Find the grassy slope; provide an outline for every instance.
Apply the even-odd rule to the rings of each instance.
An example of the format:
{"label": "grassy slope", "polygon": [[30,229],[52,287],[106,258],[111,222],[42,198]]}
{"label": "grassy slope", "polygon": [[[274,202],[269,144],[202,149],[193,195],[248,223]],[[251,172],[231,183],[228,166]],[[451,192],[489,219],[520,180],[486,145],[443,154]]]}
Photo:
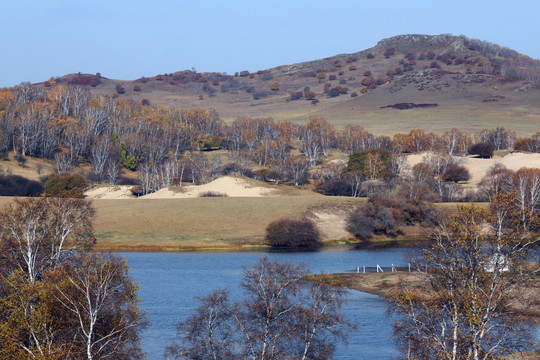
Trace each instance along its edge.
{"label": "grassy slope", "polygon": [[98,240],[98,248],[107,249],[138,250],[161,250],[224,249],[242,248],[241,246],[262,244],[265,228],[270,222],[282,217],[301,217],[310,209],[324,207],[350,207],[363,200],[359,199],[312,195],[308,196],[290,196],[259,198],[209,198],[175,199],[99,200],[93,201],[97,211],[95,222],[95,229]]}

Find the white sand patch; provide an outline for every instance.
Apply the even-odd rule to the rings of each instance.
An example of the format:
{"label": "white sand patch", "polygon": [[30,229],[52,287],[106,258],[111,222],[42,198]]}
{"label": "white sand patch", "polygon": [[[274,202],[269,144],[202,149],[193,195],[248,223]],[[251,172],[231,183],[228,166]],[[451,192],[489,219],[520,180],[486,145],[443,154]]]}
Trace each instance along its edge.
{"label": "white sand patch", "polygon": [[229,197],[258,197],[269,196],[275,190],[260,186],[256,186],[243,179],[227,176],[216,179],[208,184],[200,185],[191,185],[182,187],[180,191],[176,192],[167,188],[158,191],[154,193],[143,196],[143,198],[152,198],[156,199],[163,198],[188,198],[199,197],[202,193],[213,192],[227,195]]}
{"label": "white sand patch", "polygon": [[95,187],[85,192],[84,196],[89,199],[127,199],[136,198],[132,194],[130,190],[132,187],[131,185],[127,185],[117,186],[112,185],[110,186],[103,186]]}
{"label": "white sand patch", "polygon": [[[459,164],[464,166],[469,170],[471,177],[469,183],[477,185],[485,175],[489,168],[496,163],[502,164],[511,170],[516,171],[523,167],[534,168],[540,168],[540,154],[536,153],[528,153],[514,152],[516,153],[511,153],[501,158],[501,157],[496,156],[490,159],[483,159],[471,156],[463,157],[455,157]],[[407,155],[407,161],[411,169],[415,165],[421,162],[428,153],[423,153]]]}
{"label": "white sand patch", "polygon": [[346,230],[346,221],[349,213],[345,211],[337,209],[330,210],[313,210],[306,216],[315,223],[321,234],[321,237],[325,240],[336,240],[353,238],[354,236]]}
{"label": "white sand patch", "polygon": [[[149,199],[160,199],[191,198],[198,197],[202,194],[208,192],[213,192],[227,195],[229,197],[256,197],[271,196],[275,189],[254,185],[248,180],[228,176],[224,176],[204,185],[190,185],[179,188],[165,188],[153,193],[138,198]],[[130,189],[135,185],[123,185],[121,186],[99,186],[91,189],[85,192],[85,196],[90,199],[137,199],[132,195]]]}

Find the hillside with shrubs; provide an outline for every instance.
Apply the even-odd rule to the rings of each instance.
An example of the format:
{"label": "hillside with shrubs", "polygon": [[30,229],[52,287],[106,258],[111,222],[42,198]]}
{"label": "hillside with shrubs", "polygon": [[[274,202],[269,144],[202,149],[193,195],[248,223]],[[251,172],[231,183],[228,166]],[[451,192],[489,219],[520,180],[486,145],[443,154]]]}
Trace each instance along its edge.
{"label": "hillside with shrubs", "polygon": [[[377,133],[388,133],[395,116],[406,117],[410,127],[424,127],[425,122],[436,117],[445,121],[461,121],[470,117],[477,118],[489,113],[492,126],[512,127],[506,124],[515,114],[521,118],[512,128],[522,133],[540,120],[536,99],[540,96],[540,62],[516,51],[487,42],[461,36],[443,35],[402,35],[380,41],[372,48],[349,54],[343,54],[307,62],[251,71],[241,69],[233,74],[221,73],[199,73],[195,68],[131,80],[116,80],[97,74],[72,74],[51,78],[34,86],[41,90],[51,91],[58,86],[77,86],[90,91],[92,95],[123,99],[145,105],[172,105],[183,108],[201,107],[215,110],[224,118],[230,121],[242,116],[267,117],[290,120],[298,124],[311,115],[327,118],[340,127],[362,119]],[[431,121],[434,130],[443,131],[452,127]],[[421,108],[422,112],[409,117],[406,110]],[[474,130],[464,121],[467,130]],[[400,131],[406,130],[405,126],[399,126]]]}

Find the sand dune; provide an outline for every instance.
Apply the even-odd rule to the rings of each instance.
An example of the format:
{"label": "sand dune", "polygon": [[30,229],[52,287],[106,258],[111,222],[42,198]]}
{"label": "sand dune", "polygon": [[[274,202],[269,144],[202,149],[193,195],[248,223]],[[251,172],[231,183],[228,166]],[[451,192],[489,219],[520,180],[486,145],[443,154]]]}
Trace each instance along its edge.
{"label": "sand dune", "polygon": [[[257,186],[244,179],[229,176],[225,176],[203,185],[191,185],[180,187],[165,188],[153,193],[138,198],[157,199],[192,198],[198,197],[202,194],[208,192],[214,192],[226,195],[229,197],[259,197],[272,195],[275,190],[262,186]],[[85,192],[86,197],[92,199],[137,199],[131,194],[130,190],[132,186],[129,185],[125,186],[101,186],[93,188]]]}

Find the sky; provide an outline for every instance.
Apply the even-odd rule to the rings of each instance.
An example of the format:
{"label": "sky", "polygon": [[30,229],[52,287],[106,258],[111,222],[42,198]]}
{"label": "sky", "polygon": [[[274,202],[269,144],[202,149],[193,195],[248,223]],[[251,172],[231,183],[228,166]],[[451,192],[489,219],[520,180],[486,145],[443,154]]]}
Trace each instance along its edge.
{"label": "sky", "polygon": [[463,35],[508,47],[540,60],[540,20],[540,0],[491,1],[433,0],[426,1],[414,0],[335,0],[331,1],[313,0],[240,0],[143,0],[0,0],[0,28],[4,34],[0,40],[0,87],[12,86],[25,81],[38,82],[57,76],[78,72],[94,74],[98,72],[105,77],[126,80],[195,68],[199,72],[225,72],[229,74],[243,70],[254,71],[342,54],[356,52],[372,47],[381,39],[403,34],[444,34]]}

